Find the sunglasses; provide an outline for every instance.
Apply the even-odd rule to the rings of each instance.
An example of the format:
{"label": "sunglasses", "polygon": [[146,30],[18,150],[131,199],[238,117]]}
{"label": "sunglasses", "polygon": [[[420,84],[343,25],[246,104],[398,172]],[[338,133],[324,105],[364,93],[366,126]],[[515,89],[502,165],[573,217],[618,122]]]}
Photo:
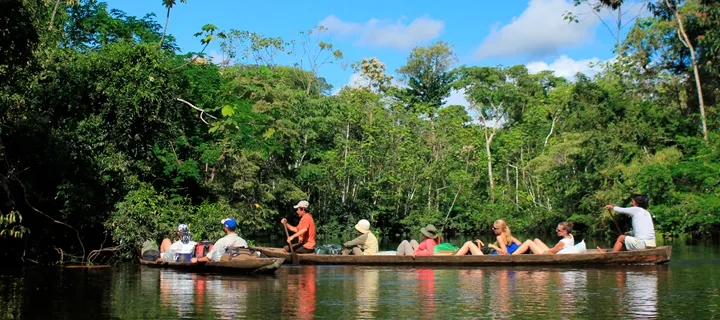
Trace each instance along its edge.
{"label": "sunglasses", "polygon": [[554,231],[558,232],[565,231],[561,229],[557,229]]}

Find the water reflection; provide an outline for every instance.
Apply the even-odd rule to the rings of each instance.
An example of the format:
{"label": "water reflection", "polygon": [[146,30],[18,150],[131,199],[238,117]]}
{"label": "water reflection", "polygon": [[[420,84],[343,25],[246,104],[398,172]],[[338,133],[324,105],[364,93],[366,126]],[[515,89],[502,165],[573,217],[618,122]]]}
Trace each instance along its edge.
{"label": "water reflection", "polygon": [[353,275],[354,273],[356,296],[357,304],[355,316],[356,315],[358,319],[372,319],[376,317],[372,314],[377,312],[379,280],[380,278],[379,270],[372,268],[354,268]]}
{"label": "water reflection", "polygon": [[[707,318],[717,311],[720,297],[720,265],[682,266],[670,278],[670,266],[622,266],[610,268],[544,268],[530,267],[508,268],[423,268],[303,266],[282,268],[275,277],[250,277],[216,274],[197,274],[135,267],[113,270],[104,274],[59,272],[29,272],[21,276],[0,276],[0,318],[47,318],[74,319],[97,318],[136,319],[176,319],[181,318],[236,319],[280,318],[285,319],[342,319],[495,318],[536,319],[628,318],[641,319],[660,317],[673,318]],[[84,306],[93,301],[93,306]]]}
{"label": "water reflection", "polygon": [[316,298],[316,280],[317,266],[305,266],[300,268],[294,268],[290,269],[289,273],[295,275],[287,279],[285,291],[283,297],[282,312],[283,316],[291,317],[299,319],[311,319],[315,316]]}

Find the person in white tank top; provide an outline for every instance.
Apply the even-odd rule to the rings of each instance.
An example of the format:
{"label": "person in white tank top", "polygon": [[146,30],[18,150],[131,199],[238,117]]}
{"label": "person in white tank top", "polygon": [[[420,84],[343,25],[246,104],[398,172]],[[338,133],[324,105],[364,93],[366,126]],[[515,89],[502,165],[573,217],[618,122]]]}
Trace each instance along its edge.
{"label": "person in white tank top", "polygon": [[574,238],[571,233],[573,229],[573,223],[565,221],[559,224],[555,230],[558,236],[562,238],[554,247],[550,248],[539,239],[531,240],[527,240],[516,250],[512,254],[514,255],[523,254],[529,250],[531,250],[533,254],[550,254],[573,253],[577,252],[568,252],[574,247]]}

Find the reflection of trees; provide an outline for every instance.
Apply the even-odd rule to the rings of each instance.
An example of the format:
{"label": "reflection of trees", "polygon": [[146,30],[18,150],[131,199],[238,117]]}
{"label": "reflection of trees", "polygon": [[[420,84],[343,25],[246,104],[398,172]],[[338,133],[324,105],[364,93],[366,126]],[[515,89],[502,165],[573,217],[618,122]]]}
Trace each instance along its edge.
{"label": "reflection of trees", "polygon": [[19,278],[11,277],[0,277],[0,318],[5,319],[19,319],[23,318],[22,310],[23,298],[24,278],[18,277]]}

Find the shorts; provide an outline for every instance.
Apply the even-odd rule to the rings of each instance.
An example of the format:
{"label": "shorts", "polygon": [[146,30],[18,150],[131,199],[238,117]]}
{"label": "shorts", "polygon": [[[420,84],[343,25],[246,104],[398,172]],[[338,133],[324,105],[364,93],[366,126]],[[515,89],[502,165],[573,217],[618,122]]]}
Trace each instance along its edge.
{"label": "shorts", "polygon": [[629,251],[646,249],[646,244],[644,240],[640,240],[630,236],[626,236],[624,241],[626,249]]}
{"label": "shorts", "polygon": [[[294,253],[301,254],[314,253],[314,247],[313,249],[309,249],[304,247],[304,244],[300,243],[295,243],[297,244],[293,244],[293,247]],[[284,248],[286,252],[291,252],[288,246],[285,246]]]}

